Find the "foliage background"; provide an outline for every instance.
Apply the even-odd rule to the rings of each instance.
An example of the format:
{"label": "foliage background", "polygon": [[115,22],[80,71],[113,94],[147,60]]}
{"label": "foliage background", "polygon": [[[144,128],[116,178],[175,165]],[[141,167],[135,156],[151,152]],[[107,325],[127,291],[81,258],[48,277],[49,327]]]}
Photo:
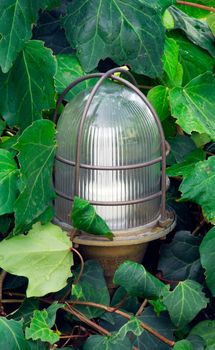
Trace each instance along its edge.
{"label": "foliage background", "polygon": [[[0,186],[0,265],[2,269],[0,281],[1,316],[0,321],[0,344],[3,349],[40,349],[57,348],[110,349],[143,349],[203,349],[212,350],[215,346],[215,311],[213,298],[215,294],[215,276],[213,267],[215,255],[215,197],[214,193],[215,149],[215,78],[213,73],[215,58],[214,36],[215,32],[215,12],[202,10],[199,5],[215,7],[215,0],[198,0],[195,7],[185,6],[174,0],[154,0],[149,2],[142,0],[78,0],[68,1],[46,0],[3,0],[0,4]],[[56,149],[55,126],[52,120],[53,110],[58,96],[71,81],[91,71],[104,71],[119,65],[127,65],[135,76],[141,89],[153,104],[162,122],[166,137],[171,146],[167,173],[172,179],[167,202],[175,209],[178,216],[177,232],[161,248],[156,262],[154,251],[160,249],[160,242],[153,243],[146,256],[144,266],[126,261],[116,272],[115,281],[120,287],[111,300],[112,307],[121,302],[119,311],[110,309],[110,298],[100,266],[92,260],[86,263],[81,279],[73,284],[80,268],[76,266],[72,277],[70,269],[73,264],[71,243],[64,232],[50,223],[54,215],[52,201],[55,197],[52,181],[52,167]],[[65,96],[68,101],[82,89],[88,87],[88,83],[84,83]],[[125,324],[126,317],[120,314],[120,310],[127,315],[138,314]],[[146,324],[153,328],[156,334],[143,330]],[[97,307],[90,307],[89,302],[97,303]],[[67,301],[76,301],[76,307]],[[89,304],[79,306],[82,301]],[[157,275],[151,275],[145,268]],[[43,296],[51,292],[48,298]]]}

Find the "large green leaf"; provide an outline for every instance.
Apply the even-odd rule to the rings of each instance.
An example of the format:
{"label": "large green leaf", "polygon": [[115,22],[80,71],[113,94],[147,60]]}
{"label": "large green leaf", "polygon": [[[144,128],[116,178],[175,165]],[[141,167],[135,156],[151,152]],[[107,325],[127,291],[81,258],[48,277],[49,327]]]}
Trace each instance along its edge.
{"label": "large green leaf", "polygon": [[186,156],[184,161],[181,163],[173,164],[171,167],[167,168],[167,175],[170,176],[179,176],[181,175],[186,176],[192,174],[193,168],[197,162],[205,160],[206,156],[206,152],[205,152],[201,149],[196,149]]}
{"label": "large green leaf", "polygon": [[2,149],[0,149],[0,189],[1,193],[0,200],[0,215],[2,215],[8,213],[12,213],[14,209],[14,204],[17,194],[17,179],[18,171],[16,163],[12,155],[9,151]]}
{"label": "large green leaf", "polygon": [[13,320],[9,320],[3,317],[0,317],[0,348],[3,350],[3,349],[8,350],[29,350],[29,347],[27,342],[24,336],[22,328],[22,322],[18,322]]}
{"label": "large green leaf", "polygon": [[102,236],[104,236],[111,240],[113,239],[113,234],[110,230],[110,229],[106,223],[96,212],[94,208],[88,201],[83,199],[76,196],[74,199],[71,215],[73,227],[91,234]]}
{"label": "large green leaf", "polygon": [[215,156],[211,156],[208,160],[198,162],[194,167],[192,173],[188,174],[184,178],[182,183],[179,188],[182,193],[182,200],[190,200],[202,206],[203,212],[206,217],[210,222],[215,223],[215,198],[214,194],[212,190],[214,188],[215,182],[214,174],[215,168]]}
{"label": "large green leaf", "polygon": [[19,55],[12,69],[6,74],[0,73],[0,92],[1,96],[0,105],[0,112],[9,125],[18,125],[24,128],[33,122],[34,120],[41,119],[43,110],[47,110],[54,106],[54,99],[55,93],[53,76],[54,76],[56,69],[56,61],[50,49],[45,48],[43,43],[41,41],[31,40],[25,44],[23,51]]}
{"label": "large green leaf", "polygon": [[[86,74],[79,62],[76,55],[74,53],[72,54],[64,54],[58,55],[56,56],[58,65],[56,74],[54,78],[55,82],[56,89],[59,94],[61,94],[66,87],[75,80],[85,75],[87,75]],[[95,79],[89,79],[91,80],[86,80],[82,83],[78,84],[76,87],[69,91],[65,98],[67,100],[69,100],[81,91],[89,87],[94,85],[96,81]]]}
{"label": "large green leaf", "polygon": [[74,0],[68,7],[68,13],[63,20],[63,25],[65,29],[68,40],[77,50],[77,55],[82,65],[86,71],[91,71],[96,68],[100,59],[110,57],[120,65],[127,63],[132,66],[132,70],[138,73],[153,77],[159,76],[162,70],[162,66],[161,57],[163,52],[164,42],[164,28],[162,22],[162,12],[175,1],[169,0],[162,1],[154,0],[150,2],[139,0],[112,0],[108,1],[100,0],[95,0],[93,3],[89,0]]}
{"label": "large green leaf", "polygon": [[174,324],[178,327],[182,327],[188,324],[201,310],[207,306],[208,299],[207,299],[202,291],[203,286],[198,283],[194,281],[188,280],[183,281],[179,283],[173,291],[170,291],[166,288],[162,290],[162,296],[163,296],[162,300],[168,311],[171,319]]}
{"label": "large green leaf", "polygon": [[147,96],[147,97],[155,109],[161,121],[165,120],[170,114],[169,99],[169,88],[162,85],[157,85],[159,86],[156,86],[151,89],[150,90]]}
{"label": "large green leaf", "polygon": [[195,350],[194,347],[193,347],[191,342],[185,339],[186,340],[183,340],[176,342],[175,346],[172,348],[175,350]]}
{"label": "large green leaf", "polygon": [[187,84],[191,80],[197,76],[206,72],[207,70],[212,72],[215,61],[206,51],[195,45],[191,42],[183,35],[177,32],[171,32],[169,35],[176,41],[179,46],[179,61],[182,65],[183,69],[183,84]]}
{"label": "large green leaf", "polygon": [[200,246],[200,254],[202,266],[205,268],[206,274],[206,282],[213,296],[215,296],[215,272],[214,268],[215,248],[215,228],[212,228],[206,235],[203,240]]}
{"label": "large green leaf", "polygon": [[165,285],[155,277],[145,270],[145,268],[140,264],[130,261],[126,261],[118,267],[115,273],[113,282],[117,285],[122,286],[127,292],[130,295],[148,298],[153,299],[159,297],[160,292]]}
{"label": "large green leaf", "polygon": [[16,58],[17,54],[23,49],[25,42],[31,38],[32,23],[36,23],[35,22],[39,8],[40,1],[28,0],[27,2],[24,0],[1,0],[0,5],[0,65],[4,73],[8,72]]}
{"label": "large green leaf", "polygon": [[6,271],[19,276],[24,276],[28,278],[29,282],[27,292],[27,297],[38,296],[42,296],[48,293],[57,291],[66,286],[67,280],[71,275],[70,269],[73,263],[73,259],[71,251],[71,242],[67,235],[59,227],[52,224],[42,225],[38,222],[27,235],[20,235],[0,242],[0,266]]}
{"label": "large green leaf", "polygon": [[174,19],[175,27],[173,28],[182,30],[191,41],[196,45],[197,45],[206,50],[211,54],[211,56],[215,58],[215,54],[214,39],[212,34],[206,22],[201,21],[191,17],[187,15],[174,6],[172,6],[169,10],[172,15]]}
{"label": "large green leaf", "polygon": [[187,156],[193,151],[196,149],[195,143],[193,141],[189,136],[185,135],[177,135],[174,137],[169,137],[167,140],[170,145],[171,148],[170,153],[167,158],[167,164],[170,165],[177,163],[181,163],[185,161]]}
{"label": "large green leaf", "polygon": [[[148,325],[167,338],[171,340],[173,340],[173,326],[171,322],[167,313],[163,313],[158,317],[154,312],[151,307],[146,307],[143,312],[143,313],[138,319]],[[156,337],[149,333],[150,332],[145,331],[138,337],[136,337],[134,344],[139,348],[137,349],[146,350],[170,350],[169,346],[162,342]]]}
{"label": "large green leaf", "polygon": [[140,321],[138,320],[134,317],[132,317],[129,321],[122,326],[117,332],[111,336],[107,337],[96,335],[90,336],[84,344],[83,350],[119,350],[117,349],[124,350],[132,350],[133,347],[127,335],[128,332],[131,332],[137,336],[139,336],[142,334],[143,330],[140,324]]}
{"label": "large green leaf", "polygon": [[[110,301],[110,297],[109,294],[104,277],[102,267],[101,269],[100,265],[95,261],[90,260],[85,262],[84,271],[78,284],[72,286],[72,300],[86,301],[95,302],[95,303],[109,305]],[[104,312],[103,310],[85,306],[77,305],[74,307],[89,318],[93,318],[101,316]]]}
{"label": "large green leaf", "polygon": [[208,350],[214,350],[215,346],[215,321],[213,320],[206,320],[199,323],[191,330],[190,335],[197,335],[204,339],[206,347],[205,349]]}
{"label": "large green leaf", "polygon": [[45,342],[49,342],[49,343],[53,344],[59,340],[60,339],[59,335],[52,330],[50,328],[48,324],[48,313],[46,310],[38,311],[40,310],[35,310],[33,314],[33,317],[30,324],[30,327],[26,328],[25,333],[26,339],[41,340]]}
{"label": "large green leaf", "polygon": [[177,122],[182,128],[186,132],[190,134],[192,131],[196,131],[200,133],[206,133],[210,135],[212,139],[215,139],[215,123],[214,106],[215,84],[215,77],[211,72],[207,72],[195,78],[183,88],[178,87],[174,88],[170,91],[170,103],[173,117],[177,118]]}
{"label": "large green leaf", "polygon": [[16,226],[14,232],[14,234],[21,232],[27,228],[29,224],[43,213],[47,208],[52,200],[55,196],[52,183],[52,166],[55,153],[56,144],[55,137],[55,125],[51,121],[45,120],[39,120],[41,121],[36,121],[23,132],[14,148],[19,151],[18,158],[20,166],[20,178],[21,182],[20,187],[20,194],[15,204],[15,220]]}
{"label": "large green leaf", "polygon": [[170,86],[181,86],[182,82],[183,74],[183,70],[182,66],[179,62],[179,47],[177,43],[174,39],[167,37],[166,36],[164,51],[163,60],[164,66],[164,70],[166,74],[167,78],[167,85]]}
{"label": "large green leaf", "polygon": [[171,243],[167,244],[162,244],[160,252],[160,257],[158,266],[158,270],[161,270],[165,279],[169,280],[178,281],[188,279],[199,281],[202,277],[202,272],[200,260],[199,247],[201,240],[197,237],[192,236],[189,231],[178,231],[175,235]]}

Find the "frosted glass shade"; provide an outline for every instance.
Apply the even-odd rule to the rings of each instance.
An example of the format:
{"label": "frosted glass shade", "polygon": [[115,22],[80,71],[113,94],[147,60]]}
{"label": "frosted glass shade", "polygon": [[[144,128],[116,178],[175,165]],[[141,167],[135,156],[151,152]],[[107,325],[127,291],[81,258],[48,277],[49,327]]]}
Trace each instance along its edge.
{"label": "frosted glass shade", "polygon": [[[161,156],[161,141],[157,125],[149,108],[137,94],[128,88],[119,84],[108,82],[99,88],[92,102],[85,122],[81,147],[81,163],[93,166],[125,166],[150,161]],[[100,170],[81,168],[80,175],[80,196],[88,201],[117,202],[140,199],[159,192],[161,187],[161,164],[157,163],[143,168],[123,170]],[[113,231],[120,230],[126,230],[141,227],[157,219],[160,214],[160,206],[161,198],[158,197],[143,203],[113,206],[95,205],[96,212],[103,217]],[[71,161],[75,161],[77,135],[81,117],[91,90],[88,89],[74,97],[66,106],[58,122],[58,128],[57,138],[58,146],[57,155]],[[63,193],[70,197],[74,197],[74,183],[75,167],[64,163],[56,159],[55,168],[55,186],[57,193]],[[58,196],[55,202],[56,218],[61,221],[70,224],[70,213],[73,201]]]}

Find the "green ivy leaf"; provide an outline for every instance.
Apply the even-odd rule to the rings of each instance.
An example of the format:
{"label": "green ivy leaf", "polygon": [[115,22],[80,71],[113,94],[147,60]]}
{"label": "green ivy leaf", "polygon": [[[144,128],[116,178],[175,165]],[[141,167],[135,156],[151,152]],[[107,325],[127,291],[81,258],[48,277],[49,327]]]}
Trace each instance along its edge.
{"label": "green ivy leaf", "polygon": [[186,339],[191,342],[191,343],[193,346],[194,350],[205,350],[205,342],[203,338],[198,335],[194,335],[190,334]]}
{"label": "green ivy leaf", "polygon": [[215,13],[211,14],[207,17],[207,22],[214,36],[215,36]]}
{"label": "green ivy leaf", "polygon": [[161,290],[166,286],[162,282],[145,270],[145,268],[140,264],[130,261],[126,261],[118,267],[115,273],[113,282],[117,285],[121,286],[126,290],[129,295],[142,297],[146,298],[155,299],[159,297]]}
{"label": "green ivy leaf", "polygon": [[207,72],[195,78],[183,88],[178,87],[174,88],[170,91],[170,103],[173,117],[177,118],[177,122],[182,128],[186,132],[190,134],[192,131],[196,131],[200,133],[206,133],[210,135],[212,139],[215,139],[215,120],[213,104],[214,104],[215,86],[215,77],[211,72]]}
{"label": "green ivy leaf", "polygon": [[212,228],[206,235],[203,240],[200,246],[200,253],[201,261],[202,265],[206,272],[206,282],[213,296],[215,296],[215,271],[213,267],[214,266],[215,250],[215,228]]}
{"label": "green ivy leaf", "polygon": [[19,55],[12,69],[6,74],[0,73],[0,92],[1,96],[0,105],[0,111],[3,117],[10,126],[19,125],[23,129],[35,120],[42,118],[42,111],[54,107],[54,101],[55,93],[53,76],[54,76],[56,69],[56,61],[50,49],[45,48],[43,42],[34,40],[31,40],[25,44],[23,51]]}
{"label": "green ivy leaf", "polygon": [[137,336],[141,335],[143,331],[143,329],[140,324],[140,321],[138,320],[134,317],[131,318],[131,319],[120,328],[118,332],[115,332],[112,336],[106,337],[98,335],[94,335],[89,337],[84,344],[83,350],[116,350],[120,349],[121,350],[132,350],[132,345],[127,335],[128,332],[131,332]]}
{"label": "green ivy leaf", "polygon": [[54,158],[56,145],[55,136],[55,125],[51,121],[45,120],[36,121],[23,132],[14,148],[19,151],[18,158],[20,166],[20,177],[21,182],[20,187],[20,194],[15,203],[15,221],[16,225],[14,230],[14,234],[22,232],[37,218],[47,209],[51,201],[55,196],[52,183],[52,166]]}
{"label": "green ivy leaf", "polygon": [[185,135],[176,135],[175,137],[171,137],[166,140],[170,143],[171,150],[169,155],[167,158],[167,164],[170,165],[177,163],[181,163],[185,161],[186,157],[193,151],[197,149],[196,148],[195,144],[191,138],[189,136]]}
{"label": "green ivy leaf", "polygon": [[205,152],[201,149],[196,149],[186,156],[184,161],[181,163],[175,164],[168,168],[167,169],[167,175],[171,177],[172,176],[181,176],[179,175],[186,176],[192,174],[193,168],[197,162],[205,160],[206,156],[206,152]]}
{"label": "green ivy leaf", "polygon": [[190,82],[194,78],[201,74],[205,73],[207,71],[213,71],[213,67],[215,62],[213,58],[206,51],[195,45],[191,42],[183,35],[178,32],[170,32],[171,37],[176,41],[179,46],[179,61],[183,68],[183,83],[184,85]]}
{"label": "green ivy leaf", "polygon": [[8,213],[12,213],[14,209],[14,203],[16,199],[17,193],[17,183],[18,171],[16,163],[12,155],[9,151],[2,149],[0,149],[0,189],[1,193],[0,202],[0,215],[2,215]]}
{"label": "green ivy leaf", "polygon": [[[72,286],[72,294],[71,299],[74,300],[96,302],[94,303],[109,305],[110,301],[110,297],[109,294],[104,277],[102,267],[101,269],[100,265],[95,261],[90,260],[85,262],[84,267],[84,271],[78,284]],[[75,308],[87,317],[90,318],[95,318],[101,316],[104,312],[104,310],[94,308],[80,305],[76,305]]]}
{"label": "green ivy leaf", "polygon": [[191,329],[190,335],[197,335],[201,337],[204,341],[206,346],[205,349],[208,350],[213,350],[215,345],[215,321],[213,320],[206,320],[199,323]]}
{"label": "green ivy leaf", "polygon": [[175,346],[172,348],[175,350],[195,350],[194,347],[193,347],[191,342],[185,339],[186,340],[183,340],[176,342]]}
{"label": "green ivy leaf", "polygon": [[27,297],[42,296],[48,293],[57,291],[66,286],[67,280],[71,275],[70,269],[73,264],[73,259],[71,251],[71,243],[69,237],[57,226],[50,223],[46,225],[42,225],[37,222],[29,232],[28,235],[20,235],[0,242],[0,266],[8,272],[20,276],[24,276],[28,278],[29,282],[27,290]]}
{"label": "green ivy leaf", "polygon": [[199,247],[201,240],[199,237],[195,237],[188,231],[177,231],[172,241],[168,244],[164,244],[161,246],[159,263],[158,264],[158,270],[162,271],[164,278],[168,280],[177,281],[188,279],[199,281],[202,277],[202,272],[200,260]]}
{"label": "green ivy leaf", "polygon": [[4,73],[8,72],[16,58],[17,54],[23,49],[25,42],[31,38],[32,34],[32,26],[35,22],[37,18],[37,13],[39,9],[40,1],[28,0],[27,2],[24,0],[6,0],[0,2],[0,31],[1,35],[0,46],[0,65]]}
{"label": "green ivy leaf", "polygon": [[24,326],[27,326],[30,322],[32,316],[35,309],[38,309],[39,305],[39,300],[34,298],[26,298],[20,307],[14,312],[9,315],[9,318],[18,321],[23,320],[24,324]]}
{"label": "green ivy leaf", "polygon": [[[61,94],[66,87],[75,80],[85,75],[87,75],[86,74],[77,58],[76,54],[72,53],[74,54],[64,54],[58,55],[56,56],[58,65],[56,74],[54,78],[55,82],[56,89],[59,95],[60,94]],[[71,90],[68,93],[65,98],[65,100],[69,101],[70,100],[78,93],[89,87],[94,85],[96,81],[95,79],[89,79],[79,84]]]}
{"label": "green ivy leaf", "polygon": [[53,344],[56,342],[60,339],[59,335],[52,330],[50,328],[48,324],[48,313],[46,310],[38,311],[40,310],[35,310],[33,314],[33,318],[32,319],[29,327],[25,329],[25,333],[26,339],[40,340],[46,342],[50,342],[48,343]]}
{"label": "green ivy leaf", "polygon": [[29,347],[27,342],[24,336],[22,328],[22,322],[18,322],[13,320],[9,320],[4,317],[0,317],[0,347],[1,349],[14,350],[29,350]]}
{"label": "green ivy leaf", "polygon": [[174,19],[175,27],[173,28],[182,30],[188,38],[191,41],[196,45],[197,45],[206,50],[211,54],[211,56],[215,58],[215,54],[214,39],[212,34],[208,26],[205,22],[198,20],[187,15],[174,6],[170,6],[169,10],[172,15]]}
{"label": "green ivy leaf", "polygon": [[184,177],[183,181],[179,189],[182,193],[181,200],[190,200],[202,206],[203,212],[206,217],[210,222],[215,223],[215,208],[214,204],[215,198],[213,194],[212,188],[214,188],[215,181],[214,177],[215,165],[215,156],[211,156],[208,160],[198,162],[194,167],[192,173],[188,174]]}
{"label": "green ivy leaf", "polygon": [[162,71],[162,65],[161,58],[163,51],[165,37],[164,36],[165,31],[162,21],[162,14],[167,7],[174,2],[170,0],[162,1],[155,0],[149,3],[145,1],[137,0],[128,0],[124,1],[116,0],[104,1],[98,0],[94,1],[93,6],[90,0],[76,0],[69,4],[67,14],[63,19],[63,24],[67,38],[71,45],[77,49],[77,55],[82,65],[87,72],[91,71],[97,67],[99,60],[109,57],[120,65],[130,64],[134,72],[153,77],[159,76]]}
{"label": "green ivy leaf", "polygon": [[110,229],[104,220],[98,215],[97,215],[95,210],[93,206],[86,200],[80,198],[76,196],[74,199],[71,215],[73,227],[91,234],[102,236],[104,236],[111,240],[114,238],[113,234],[110,230]]}
{"label": "green ivy leaf", "polygon": [[166,37],[163,57],[164,71],[166,72],[168,79],[167,83],[171,86],[181,86],[182,82],[183,74],[183,69],[180,63],[179,62],[179,47],[175,40],[171,38]]}
{"label": "green ivy leaf", "polygon": [[[152,309],[152,307],[146,307],[143,312],[142,314],[138,319],[148,325],[167,338],[171,340],[173,340],[174,339],[173,334],[173,328],[174,328],[171,322],[167,313],[163,313],[158,317]],[[168,345],[167,345],[151,334],[149,332],[145,331],[140,336],[135,338],[134,345],[137,346],[139,349],[144,350],[168,350],[170,349]]]}
{"label": "green ivy leaf", "polygon": [[65,306],[64,304],[59,304],[61,303],[54,302],[53,304],[49,306],[46,310],[48,315],[47,318],[47,323],[50,328],[52,328],[54,326],[56,318],[56,315],[57,311]]}
{"label": "green ivy leaf", "polygon": [[151,103],[155,109],[161,121],[165,120],[170,114],[169,99],[169,88],[161,85],[157,85],[159,86],[156,86],[151,89],[150,90],[147,96],[148,99]]}
{"label": "green ivy leaf", "polygon": [[168,311],[171,319],[175,326],[179,327],[183,327],[193,320],[196,315],[204,308],[207,306],[208,299],[207,299],[202,291],[203,286],[198,283],[194,281],[188,280],[183,281],[179,283],[173,291],[169,291],[168,287],[163,289],[161,294],[163,298],[162,300]]}

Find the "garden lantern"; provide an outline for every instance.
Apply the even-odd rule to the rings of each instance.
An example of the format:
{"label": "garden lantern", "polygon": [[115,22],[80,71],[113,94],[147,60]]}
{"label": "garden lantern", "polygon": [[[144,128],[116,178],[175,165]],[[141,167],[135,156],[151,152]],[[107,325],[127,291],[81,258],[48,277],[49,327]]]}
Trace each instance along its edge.
{"label": "garden lantern", "polygon": [[[87,200],[94,205],[97,212],[106,221],[114,235],[113,242],[107,239],[82,232],[74,240],[87,258],[95,258],[99,260],[105,269],[106,275],[112,275],[116,265],[126,259],[141,261],[148,241],[164,237],[171,231],[175,224],[174,212],[166,207],[166,191],[168,184],[165,172],[166,164],[166,155],[169,151],[169,146],[165,140],[161,124],[154,110],[147,99],[137,87],[134,79],[128,71],[117,67],[105,73],[90,74],[76,80],[62,94],[58,102],[57,108],[69,90],[85,80],[99,78],[94,87],[81,92],[72,99],[66,106],[58,121],[57,128],[58,147],[55,164],[55,187],[57,195],[55,202],[55,222],[65,229],[72,229],[70,215],[73,199],[75,195]],[[128,75],[129,81],[115,75],[116,71]],[[114,263],[109,260],[114,258]],[[57,114],[56,107],[55,118]]]}

